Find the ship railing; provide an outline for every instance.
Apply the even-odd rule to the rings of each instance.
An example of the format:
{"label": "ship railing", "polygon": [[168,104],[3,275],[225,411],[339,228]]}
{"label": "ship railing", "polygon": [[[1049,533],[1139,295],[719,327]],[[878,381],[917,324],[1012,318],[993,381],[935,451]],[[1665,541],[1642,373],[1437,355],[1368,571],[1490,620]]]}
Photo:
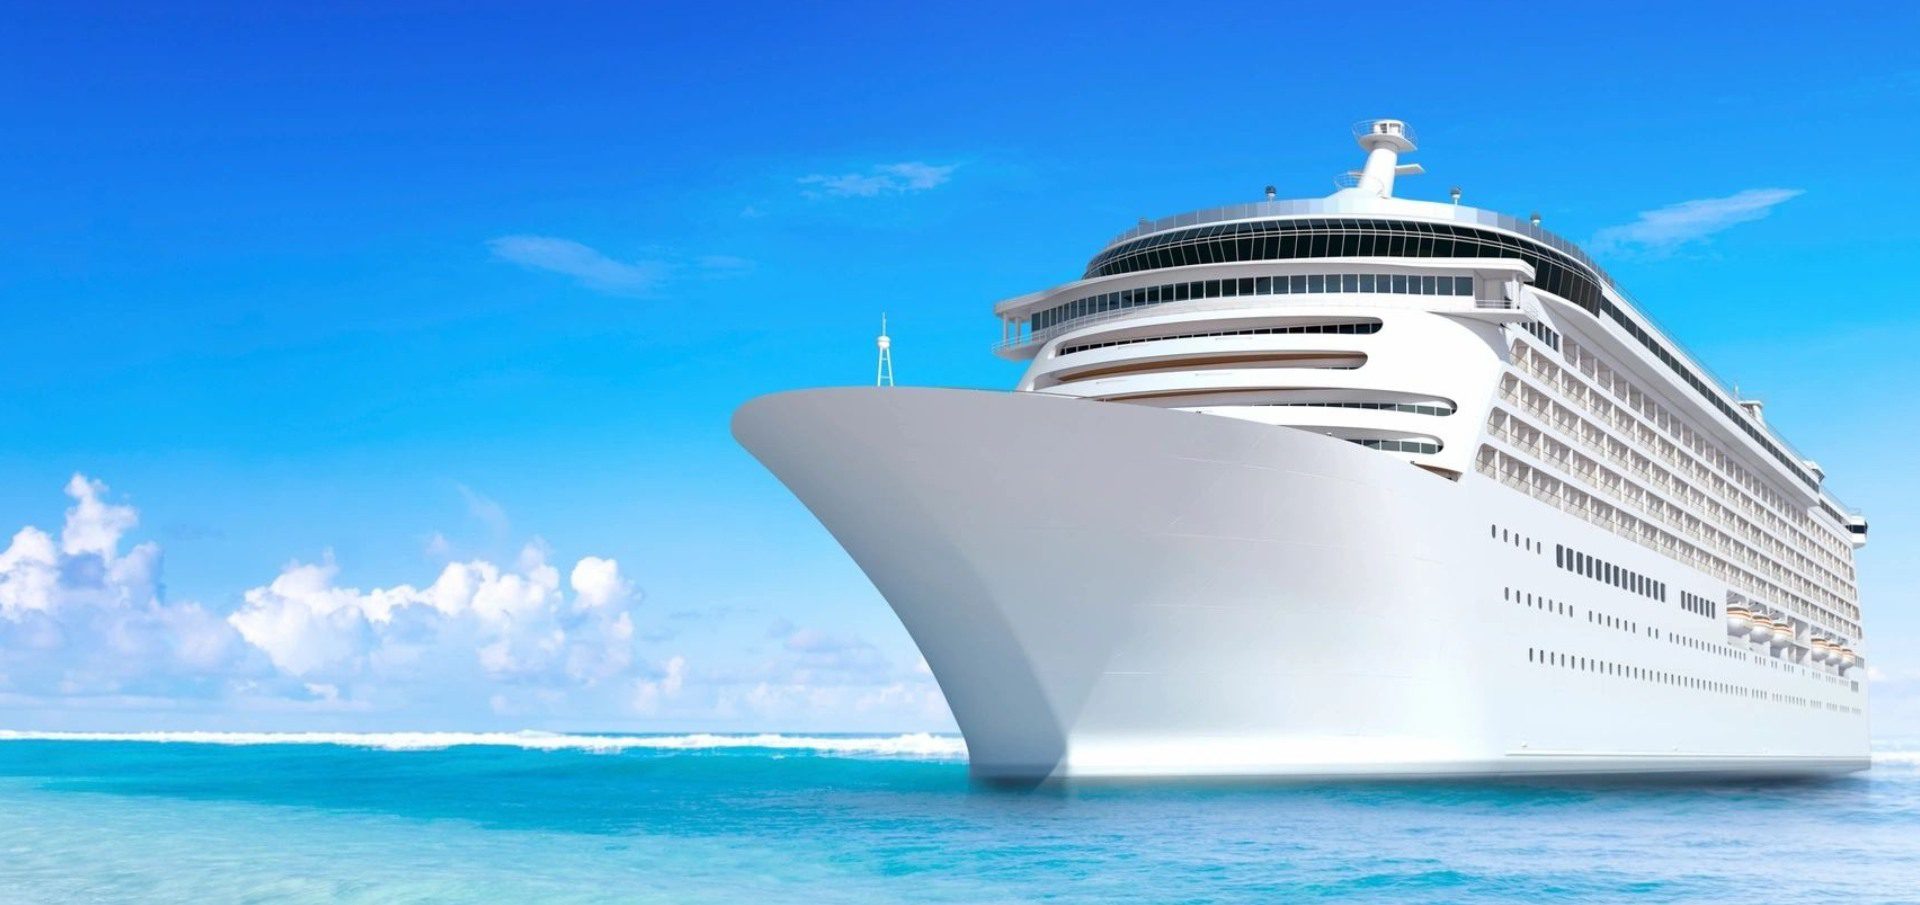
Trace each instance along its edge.
{"label": "ship railing", "polygon": [[[1523,437],[1503,423],[1488,430],[1491,436],[1546,461],[1554,462],[1570,472],[1588,477],[1595,492],[1576,488],[1582,498],[1575,498],[1550,489],[1509,480],[1505,472],[1494,476],[1539,498],[1553,500],[1564,510],[1629,539],[1641,541],[1637,528],[1653,528],[1663,534],[1661,546],[1670,552],[1679,545],[1677,537],[1666,532],[1662,525],[1680,530],[1683,526],[1661,515],[1638,515],[1631,507],[1635,504],[1616,487],[1601,481],[1592,481],[1593,471],[1594,461],[1572,462],[1539,442],[1547,438],[1536,430],[1536,438]],[[1763,576],[1736,568],[1729,560],[1743,562],[1748,566],[1758,566],[1758,556],[1743,556],[1729,547],[1726,538],[1695,538],[1685,542],[1694,549],[1689,559],[1703,571],[1732,582],[1743,580],[1773,586],[1788,602],[1787,609],[1805,615],[1812,609],[1796,592]],[[1710,551],[1728,559],[1717,559],[1707,556]],[[1605,512],[1595,511],[1595,503],[1605,507]],[[1548,478],[1564,485],[1563,481],[1548,474]]]}
{"label": "ship railing", "polygon": [[[1619,285],[1604,268],[1580,247],[1532,222],[1496,212],[1454,204],[1432,203],[1432,208],[1422,213],[1428,216],[1438,215],[1456,222],[1493,227],[1522,235],[1562,252],[1593,271],[1627,306],[1675,352],[1720,392],[1732,399],[1732,383],[1710,368],[1675,339],[1675,334],[1664,327],[1645,305]],[[1332,218],[1363,218],[1370,216],[1341,209],[1339,201],[1322,198],[1246,202],[1146,221],[1112,238],[1105,249],[1135,238],[1175,228],[1228,221],[1304,215]],[[1797,461],[1807,458],[1769,425],[1759,424],[1759,428],[1791,458]]]}
{"label": "ship railing", "polygon": [[[1411,143],[1418,144],[1416,132],[1413,127],[1403,121],[1391,118],[1369,118],[1354,122],[1351,126],[1352,135],[1356,138],[1365,135],[1375,134],[1378,130],[1384,134],[1398,134],[1403,136]],[[1396,123],[1399,127],[1396,132],[1389,133],[1375,128],[1379,123]]]}
{"label": "ship railing", "polygon": [[[996,352],[1041,344],[1075,330],[1135,316],[1233,310],[1270,309],[1292,313],[1294,308],[1307,309],[1330,308],[1387,309],[1397,307],[1363,296],[1356,298],[1328,298],[1308,302],[1276,303],[1275,298],[1286,298],[1268,295],[1181,301],[1121,308],[1084,316],[1036,331],[1028,331],[997,342],[991,348]],[[1437,305],[1417,310],[1440,312],[1468,310],[1464,306],[1456,307]]]}
{"label": "ship railing", "polygon": [[[1516,396],[1513,390],[1503,386],[1501,392],[1504,399],[1541,417],[1564,434],[1579,440],[1583,446],[1598,451],[1612,461],[1668,491],[1677,493],[1685,487],[1684,480],[1705,480],[1712,476],[1700,463],[1676,460],[1669,456],[1665,465],[1649,457],[1645,467],[1622,456],[1610,447],[1603,449],[1594,446],[1575,430],[1583,419],[1590,417],[1629,434],[1642,427],[1653,430],[1651,423],[1643,424],[1631,410],[1617,403],[1609,404],[1603,412],[1588,407],[1580,414],[1567,413],[1571,421],[1563,419],[1558,411],[1550,412],[1529,400]],[[1784,529],[1768,521],[1779,517],[1757,505],[1745,494],[1736,494],[1718,504],[1732,509],[1724,515],[1715,514],[1722,529],[1731,531],[1737,514],[1745,513],[1757,528],[1778,533]],[[1533,367],[1530,359],[1521,365],[1521,371],[1540,380],[1545,387],[1565,395],[1565,389],[1556,383],[1553,376]],[[1765,536],[1770,549],[1777,551],[1786,549],[1783,542],[1770,534]],[[1545,397],[1557,405],[1566,405],[1568,400]],[[1535,392],[1545,394],[1545,390],[1535,387]],[[1794,530],[1789,524],[1785,530]]]}

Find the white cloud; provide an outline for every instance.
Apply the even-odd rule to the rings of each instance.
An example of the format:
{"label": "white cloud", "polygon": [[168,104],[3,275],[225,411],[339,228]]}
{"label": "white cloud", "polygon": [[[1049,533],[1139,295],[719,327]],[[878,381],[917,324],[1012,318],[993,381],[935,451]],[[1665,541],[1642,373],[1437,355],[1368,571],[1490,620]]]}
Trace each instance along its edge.
{"label": "white cloud", "polygon": [[497,502],[481,494],[464,484],[455,484],[456,488],[461,495],[467,506],[469,514],[488,528],[497,540],[504,539],[510,532],[511,523],[504,508]]}
{"label": "white cloud", "polygon": [[765,636],[778,642],[777,652],[753,667],[709,670],[704,676],[715,689],[715,709],[718,713],[744,716],[757,725],[815,725],[833,723],[879,729],[909,726],[951,728],[952,716],[924,661],[917,657],[903,666],[861,637],[799,626],[778,618],[767,630]]}
{"label": "white cloud", "polygon": [[653,260],[619,261],[587,245],[563,238],[531,235],[513,235],[491,239],[486,243],[496,258],[519,265],[569,276],[585,287],[606,293],[624,295],[644,295],[656,288],[666,277],[669,267],[665,262]]}
{"label": "white cloud", "polygon": [[561,591],[559,574],[537,546],[528,546],[516,571],[508,571],[483,560],[448,564],[433,583],[421,589],[406,584],[366,590],[338,585],[336,563],[291,564],[269,584],[246,591],[243,605],[228,620],[246,641],[263,651],[281,671],[304,682],[326,683],[352,697],[355,687],[469,675],[476,680],[534,686],[587,687],[623,673],[634,661],[632,616],[625,608],[627,583],[612,560],[585,558],[574,570],[576,594],[570,599]]}
{"label": "white cloud", "polygon": [[[367,586],[347,581],[333,556],[288,563],[267,581],[244,591],[230,613],[164,599],[159,546],[126,542],[140,521],[133,507],[112,501],[105,485],[77,475],[65,488],[72,501],[58,535],[27,526],[0,549],[0,704],[17,715],[37,710],[69,726],[83,709],[121,726],[131,713],[163,722],[189,712],[242,720],[419,718],[531,725],[546,719],[606,722],[639,717],[680,722],[732,722],[740,728],[951,728],[951,719],[922,660],[895,658],[860,636],[777,621],[763,636],[752,610],[703,610],[704,633],[740,633],[736,654],[695,670],[688,651],[653,660],[640,655],[642,595],[615,559],[586,555],[563,569],[536,538],[509,567],[474,558],[439,563],[425,582]],[[454,548],[441,537],[427,545],[451,558]]]}
{"label": "white cloud", "polygon": [[430,534],[423,543],[422,551],[427,557],[438,560],[444,560],[450,558],[454,555],[454,546],[451,540],[442,533],[437,531]]}
{"label": "white cloud", "polygon": [[831,721],[877,728],[910,724],[949,727],[953,719],[937,686],[932,681],[901,681],[884,684],[824,684],[795,681],[765,681],[740,689],[722,690],[719,707],[722,712],[746,713],[760,723],[803,725]]}
{"label": "white cloud", "polygon": [[59,540],[32,526],[20,529],[0,556],[0,690],[61,695],[202,694],[214,679],[250,673],[239,638],[215,615],[195,604],[166,605],[161,596],[161,550],[153,543],[141,543],[122,553],[119,548],[123,536],[138,524],[134,508],[107,502],[107,486],[75,474],[64,489],[72,501]]}
{"label": "white cloud", "polygon": [[589,556],[578,561],[570,576],[570,584],[578,596],[579,604],[596,609],[624,602],[632,592],[631,584],[620,576],[617,561]]}
{"label": "white cloud", "polygon": [[650,674],[637,663],[633,614],[638,594],[613,559],[586,556],[573,566],[568,594],[541,543],[528,544],[511,570],[483,560],[447,563],[430,584],[361,588],[343,585],[331,555],[316,563],[292,562],[268,583],[245,591],[239,608],[223,618],[197,603],[165,601],[160,580],[161,550],[150,542],[121,551],[122,540],[139,522],[134,508],[110,502],[105,484],[76,475],[65,488],[72,501],[58,539],[35,527],[22,528],[0,553],[0,693],[60,698],[140,695],[160,698],[265,695],[356,709],[370,701],[403,701],[413,695],[486,701],[490,692],[565,706],[567,693],[606,687],[611,697],[624,698],[627,676]]}
{"label": "white cloud", "polygon": [[1590,244],[1597,250],[1616,250],[1639,249],[1658,253],[1671,251],[1688,243],[1697,241],[1741,223],[1763,219],[1776,206],[1802,194],[1800,189],[1763,188],[1745,190],[1726,197],[1691,200],[1640,213],[1639,219],[1632,223],[1605,228],[1596,232]]}
{"label": "white cloud", "polygon": [[801,185],[818,187],[802,191],[809,197],[871,197],[887,194],[901,194],[928,190],[947,183],[959,165],[934,165],[921,162],[904,162],[872,166],[867,171],[841,174],[813,174],[798,179]]}
{"label": "white cloud", "polygon": [[667,660],[659,674],[652,678],[636,680],[634,684],[631,705],[634,712],[647,715],[657,713],[664,701],[678,697],[684,687],[686,676],[686,660],[684,656],[676,655]]}

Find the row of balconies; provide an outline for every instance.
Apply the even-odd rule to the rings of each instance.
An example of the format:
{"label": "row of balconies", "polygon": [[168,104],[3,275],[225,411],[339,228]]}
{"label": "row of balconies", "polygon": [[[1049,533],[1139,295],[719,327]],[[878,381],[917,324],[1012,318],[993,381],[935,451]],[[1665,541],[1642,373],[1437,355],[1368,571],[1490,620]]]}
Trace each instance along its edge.
{"label": "row of balconies", "polygon": [[[1685,470],[1690,478],[1708,484],[1712,489],[1728,498],[1743,512],[1766,523],[1772,530],[1792,535],[1823,561],[1816,564],[1816,570],[1833,574],[1839,583],[1851,591],[1853,570],[1850,562],[1843,560],[1819,542],[1819,538],[1784,520],[1770,510],[1760,507],[1741,489],[1691,456],[1680,454],[1680,449],[1662,439],[1657,448],[1666,460]],[[1609,400],[1588,398],[1592,391],[1540,355],[1521,355],[1516,357],[1523,370],[1539,378],[1549,386],[1566,393],[1568,398],[1580,401],[1591,410],[1597,405],[1596,417],[1612,414],[1615,407]],[[1572,381],[1570,387],[1562,381]]]}
{"label": "row of balconies", "polygon": [[[1850,586],[1854,572],[1850,560],[1838,555],[1843,549],[1850,554],[1853,545],[1840,546],[1840,541],[1824,537],[1805,514],[1800,515],[1798,524],[1783,518],[1771,509],[1760,505],[1739,485],[1723,477],[1692,455],[1682,455],[1683,447],[1675,445],[1607,398],[1596,397],[1599,391],[1574,377],[1573,372],[1559,367],[1545,356],[1531,352],[1524,343],[1518,345],[1514,358],[1523,370],[1539,378],[1549,386],[1578,401],[1598,418],[1620,431],[1632,431],[1645,442],[1645,435],[1651,434],[1656,442],[1652,444],[1667,461],[1687,472],[1689,477],[1707,484],[1733,502],[1740,510],[1765,523],[1774,530],[1792,534],[1812,551],[1826,558],[1827,570],[1846,577],[1843,581]],[[1691,436],[1693,430],[1680,426]]]}
{"label": "row of balconies", "polygon": [[[1570,487],[1570,491],[1582,498],[1570,498],[1557,491],[1551,493],[1560,507],[1672,557],[1692,563],[1696,568],[1736,585],[1748,584],[1750,592],[1792,601],[1796,611],[1812,619],[1816,615],[1850,625],[1844,618],[1813,605],[1798,594],[1759,575],[1741,568],[1693,544],[1653,527],[1649,522],[1617,507],[1592,499],[1592,495]],[[1570,474],[1582,475],[1596,489],[1607,490],[1623,503],[1630,501],[1618,489],[1619,480],[1609,483],[1599,479],[1604,470],[1568,449],[1555,450],[1541,442],[1548,439],[1535,428],[1533,438],[1521,435],[1502,422],[1490,426],[1489,433],[1494,437],[1560,466]],[[1593,512],[1594,502],[1606,508],[1597,519]],[[1646,537],[1650,533],[1658,535],[1658,542],[1648,543]],[[1563,485],[1560,480],[1547,474],[1547,479]]]}

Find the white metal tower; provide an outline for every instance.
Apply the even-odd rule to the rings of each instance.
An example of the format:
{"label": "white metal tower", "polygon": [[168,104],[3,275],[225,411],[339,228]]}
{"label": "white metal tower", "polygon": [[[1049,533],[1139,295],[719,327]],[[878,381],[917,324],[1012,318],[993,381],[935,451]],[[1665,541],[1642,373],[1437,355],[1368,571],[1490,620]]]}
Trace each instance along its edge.
{"label": "white metal tower", "polygon": [[877,339],[878,359],[876,377],[876,386],[890,387],[894,385],[893,365],[890,351],[891,341],[887,333],[886,316],[883,312],[881,332]]}
{"label": "white metal tower", "polygon": [[1376,119],[1357,122],[1353,131],[1357,141],[1368,153],[1363,169],[1349,174],[1357,179],[1354,187],[1361,192],[1383,198],[1392,197],[1396,175],[1416,175],[1425,172],[1420,164],[1398,164],[1398,155],[1416,150],[1414,130],[1403,121],[1392,119]]}

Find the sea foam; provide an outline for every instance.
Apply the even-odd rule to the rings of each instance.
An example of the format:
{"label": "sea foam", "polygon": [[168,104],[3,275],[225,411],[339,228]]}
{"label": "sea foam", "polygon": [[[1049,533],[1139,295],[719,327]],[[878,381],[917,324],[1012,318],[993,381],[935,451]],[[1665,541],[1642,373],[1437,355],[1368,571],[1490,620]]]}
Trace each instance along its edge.
{"label": "sea foam", "polygon": [[612,753],[629,750],[694,751],[728,749],[778,750],[836,756],[962,759],[967,751],[960,737],[921,733],[886,736],[840,736],[761,734],[594,735],[535,732],[236,732],[214,731],[80,732],[0,730],[0,741],[60,741],[174,743],[244,746],[259,745],[328,745],[398,751],[431,751],[464,746],[512,747],[531,750]]}
{"label": "sea foam", "polygon": [[1872,753],[1872,762],[1875,767],[1896,767],[1911,768],[1920,767],[1920,749],[1902,747],[1894,749],[1875,749]]}
{"label": "sea foam", "polygon": [[[409,732],[248,732],[214,731],[94,732],[0,730],[0,741],[54,741],[169,743],[241,746],[276,745],[327,745],[394,751],[434,751],[466,746],[508,747],[532,750],[613,753],[630,750],[703,751],[732,749],[785,751],[835,756],[954,760],[966,758],[967,750],[962,737],[924,733],[865,736],[701,733],[649,735],[569,734],[532,731],[492,732],[413,731]],[[1904,742],[1873,749],[1872,765],[1883,768],[1920,768],[1920,748]]]}

